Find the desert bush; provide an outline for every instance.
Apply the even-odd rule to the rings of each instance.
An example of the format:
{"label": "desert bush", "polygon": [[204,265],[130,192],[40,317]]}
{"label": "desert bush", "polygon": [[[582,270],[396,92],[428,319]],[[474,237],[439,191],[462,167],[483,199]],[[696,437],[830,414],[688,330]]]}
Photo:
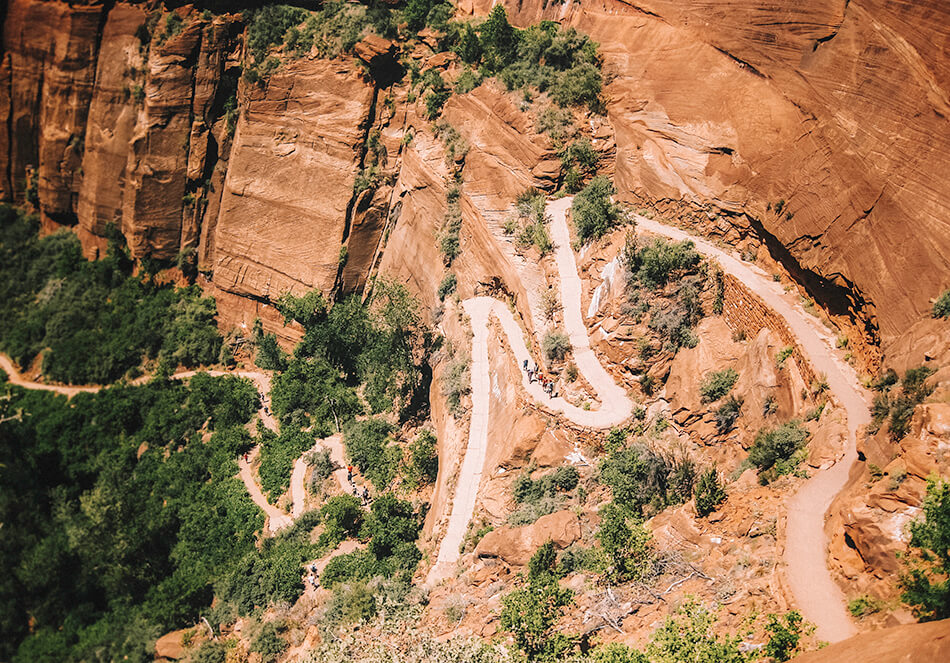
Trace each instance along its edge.
{"label": "desert bush", "polygon": [[344,442],[348,460],[370,479],[378,490],[385,490],[396,475],[402,454],[399,448],[392,443],[391,435],[394,429],[392,425],[382,418],[372,418],[361,421],[352,421],[344,430]]}
{"label": "desert bush", "polygon": [[852,616],[859,619],[871,614],[881,611],[885,606],[884,602],[877,598],[867,595],[862,595],[848,602],[848,610]]}
{"label": "desert bush", "polygon": [[693,242],[689,240],[673,242],[660,238],[655,238],[638,249],[633,257],[628,257],[628,268],[635,279],[645,286],[653,289],[666,285],[675,273],[695,269],[699,264],[701,257],[695,250]]}
{"label": "desert bush", "polygon": [[567,355],[571,348],[570,341],[567,335],[561,332],[547,332],[542,340],[542,349],[546,357],[550,361],[562,361]]}
{"label": "desert bush", "polygon": [[932,312],[933,318],[945,318],[950,317],[950,288],[941,294],[935,301],[933,307]]}
{"label": "desert bush", "polygon": [[732,368],[722,370],[709,373],[702,379],[700,386],[700,391],[703,403],[707,403],[719,400],[728,394],[738,379],[738,373]]}
{"label": "desert bush", "polygon": [[312,469],[312,485],[317,486],[321,485],[325,480],[331,476],[336,467],[336,465],[332,459],[329,449],[324,448],[315,450],[306,455],[305,461]]}
{"label": "desert bush", "polygon": [[267,622],[262,626],[260,631],[251,642],[250,651],[259,653],[262,663],[275,663],[288,647],[288,643],[280,635],[286,628],[281,624],[274,622]]}
{"label": "desert bush", "polygon": [[552,321],[561,308],[560,300],[557,292],[553,287],[545,289],[540,298],[541,309],[543,314],[547,320]]}
{"label": "desert bush", "polygon": [[352,495],[338,495],[330,498],[320,509],[321,521],[324,527],[319,540],[320,546],[333,549],[346,538],[358,536],[363,523],[365,515],[359,499]]}
{"label": "desert bush", "polygon": [[442,375],[442,393],[446,398],[450,410],[456,418],[462,415],[461,398],[471,392],[471,382],[469,370],[470,361],[467,356],[459,356],[453,358]]}
{"label": "desert bush", "polygon": [[456,291],[457,283],[457,278],[454,272],[448,272],[443,278],[439,285],[437,293],[440,301],[444,301],[446,297],[450,295]]}
{"label": "desert bush", "polygon": [[615,226],[625,221],[625,215],[621,207],[610,199],[617,192],[610,180],[603,176],[599,176],[592,179],[590,183],[574,198],[572,205],[572,216],[578,238],[582,243],[601,238]]}
{"label": "desert bush", "polygon": [[412,480],[416,485],[434,483],[438,475],[439,462],[437,448],[437,439],[434,433],[428,429],[424,429],[419,434],[416,439],[409,447],[409,473]]}
{"label": "desert bush", "polygon": [[667,458],[640,443],[635,443],[629,447],[616,450],[599,463],[599,479],[611,488],[614,501],[625,505],[633,514],[643,514],[647,506],[652,511],[658,511],[670,505],[684,502],[692,497],[694,473],[688,459]]}
{"label": "desert bush", "polygon": [[950,618],[950,518],[950,482],[931,478],[928,482],[926,495],[922,508],[922,517],[910,523],[910,547],[914,553],[907,561],[906,571],[900,575],[900,584],[903,590],[902,599],[913,608],[915,615],[923,621]]}
{"label": "desert bush", "polygon": [[701,474],[695,486],[694,498],[697,513],[700,517],[704,517],[716,509],[716,507],[726,499],[726,495],[720,482],[718,471],[714,467]]}
{"label": "desert bush", "polygon": [[606,505],[600,512],[601,521],[597,536],[603,557],[603,574],[606,582],[613,584],[642,579],[652,574],[655,561],[655,554],[652,547],[652,536],[640,519],[633,516],[628,509],[614,501]]}
{"label": "desert bush", "polygon": [[793,420],[773,429],[763,429],[757,434],[753,445],[750,449],[748,459],[751,464],[758,468],[760,480],[773,478],[793,471],[797,464],[794,460],[795,456],[807,443],[808,433],[797,420]]}
{"label": "desert bush", "polygon": [[769,639],[764,648],[764,653],[774,661],[784,662],[789,660],[799,649],[801,637],[808,634],[814,628],[808,628],[799,612],[793,610],[780,617],[774,614],[768,614],[765,629],[769,634]]}

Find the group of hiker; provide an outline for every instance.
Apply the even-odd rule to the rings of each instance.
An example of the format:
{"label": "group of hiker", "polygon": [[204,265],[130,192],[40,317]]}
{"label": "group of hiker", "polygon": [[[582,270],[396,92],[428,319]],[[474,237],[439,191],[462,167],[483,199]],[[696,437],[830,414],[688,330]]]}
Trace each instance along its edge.
{"label": "group of hiker", "polygon": [[553,380],[548,379],[546,375],[540,371],[536,361],[530,369],[529,362],[526,358],[523,362],[523,369],[526,373],[530,384],[536,381],[540,383],[543,391],[550,397],[557,397],[555,384]]}
{"label": "group of hiker", "polygon": [[364,486],[361,491],[353,480],[353,473],[354,469],[352,465],[347,465],[347,479],[351,485],[352,493],[355,497],[359,498],[364,506],[368,504],[370,500],[370,497],[367,488]]}

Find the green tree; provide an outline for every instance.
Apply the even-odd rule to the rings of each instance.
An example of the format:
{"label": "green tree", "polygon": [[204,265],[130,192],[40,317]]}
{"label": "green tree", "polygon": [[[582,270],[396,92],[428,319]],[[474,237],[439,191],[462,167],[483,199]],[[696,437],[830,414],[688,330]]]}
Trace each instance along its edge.
{"label": "green tree", "polygon": [[696,510],[700,517],[704,517],[710,514],[720,504],[726,499],[726,494],[721,485],[718,472],[714,466],[702,474],[696,484],[694,495]]}
{"label": "green tree", "polygon": [[808,433],[796,419],[785,423],[775,429],[763,429],[759,431],[749,452],[748,461],[758,468],[760,479],[765,479],[790,472],[795,468],[791,462],[795,454],[807,444]]}
{"label": "green tree", "polygon": [[774,614],[768,615],[765,629],[770,635],[769,640],[764,647],[764,653],[775,661],[788,661],[799,649],[801,636],[808,631],[800,613],[793,610],[780,617]]}
{"label": "green tree", "polygon": [[755,654],[740,652],[741,638],[737,636],[719,636],[714,628],[715,622],[715,613],[702,606],[694,599],[690,598],[675,614],[670,616],[654,634],[646,652],[648,658],[651,663],[684,663],[688,662],[743,663],[752,659]]}
{"label": "green tree", "polygon": [[700,392],[703,403],[709,403],[720,399],[728,394],[738,379],[738,374],[732,367],[721,371],[717,371],[709,373],[703,378],[700,384]]}
{"label": "green tree", "polygon": [[950,618],[950,529],[950,482],[930,478],[927,485],[927,492],[922,509],[924,519],[912,521],[910,547],[916,549],[917,555],[913,558],[908,571],[901,576],[900,582],[903,589],[902,599],[913,607],[915,614],[923,621]]}
{"label": "green tree", "polygon": [[616,225],[623,222],[625,218],[622,208],[610,199],[617,192],[610,180],[602,175],[593,179],[575,198],[572,204],[572,216],[578,237],[583,242],[600,238]]}
{"label": "green tree", "polygon": [[348,459],[354,465],[371,480],[378,490],[384,490],[395,477],[402,454],[398,447],[391,443],[391,434],[394,430],[392,425],[382,418],[371,418],[361,421],[354,421],[344,429],[344,442]]}
{"label": "green tree", "polygon": [[324,528],[319,541],[320,545],[334,548],[347,537],[357,536],[362,526],[365,514],[357,497],[350,495],[338,495],[330,498],[321,508],[320,513]]}
{"label": "green tree", "polygon": [[627,510],[615,502],[611,502],[600,510],[601,521],[597,536],[601,545],[604,561],[604,576],[607,582],[614,584],[642,578],[649,575],[652,571],[655,558],[651,543],[652,537],[645,525],[638,519],[632,518]]}
{"label": "green tree", "polygon": [[[500,624],[503,629],[513,634],[516,646],[524,653],[528,660],[557,661],[575,647],[576,637],[559,632],[556,625],[562,614],[562,609],[573,602],[573,594],[569,589],[561,588],[552,576],[545,574],[536,574],[533,582],[523,588],[512,591],[503,597]],[[536,567],[541,565],[536,561]]]}
{"label": "green tree", "polygon": [[508,22],[507,13],[503,5],[495,5],[480,29],[480,39],[483,62],[490,71],[497,71],[509,64],[516,58],[519,39],[518,31]]}

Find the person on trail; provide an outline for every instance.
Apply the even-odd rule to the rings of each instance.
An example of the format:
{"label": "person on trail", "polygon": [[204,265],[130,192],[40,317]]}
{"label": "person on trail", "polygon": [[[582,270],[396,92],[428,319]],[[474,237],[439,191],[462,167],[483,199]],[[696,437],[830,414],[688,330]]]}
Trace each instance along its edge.
{"label": "person on trail", "polygon": [[528,372],[528,359],[525,359],[523,362],[523,370],[526,372]]}
{"label": "person on trail", "polygon": [[248,453],[244,453],[243,456],[244,462],[247,463],[248,463]]}
{"label": "person on trail", "polygon": [[353,474],[353,469],[351,465],[347,465],[347,477],[348,481],[352,482]]}
{"label": "person on trail", "polygon": [[352,488],[353,492],[353,495],[358,497],[359,495],[358,489],[356,485],[354,483]]}
{"label": "person on trail", "polygon": [[364,485],[361,495],[362,504],[365,505],[369,502],[369,494],[367,489]]}
{"label": "person on trail", "polygon": [[534,379],[534,372],[530,369],[527,370],[528,381],[529,379],[529,384],[533,383]]}

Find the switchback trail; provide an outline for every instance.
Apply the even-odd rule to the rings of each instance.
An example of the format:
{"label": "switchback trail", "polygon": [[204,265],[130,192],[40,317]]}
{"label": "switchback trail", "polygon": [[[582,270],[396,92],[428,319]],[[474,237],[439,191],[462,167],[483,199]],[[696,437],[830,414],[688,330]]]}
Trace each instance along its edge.
{"label": "switchback trail", "polygon": [[[296,510],[299,499],[302,514],[303,502],[303,492],[299,493],[299,498],[293,493],[295,514],[291,517],[269,503],[255,480],[251,464],[260,450],[256,447],[249,452],[247,461],[242,457],[238,458],[239,475],[254,503],[265,512],[269,520],[267,527],[272,534],[290,525],[299,515]],[[257,413],[265,426],[272,431],[277,432],[278,426],[276,419],[265,408],[265,402],[270,391],[270,376],[263,372],[238,370],[234,371],[210,370],[205,371],[187,370],[172,374],[171,379],[184,380],[203,372],[215,377],[232,376],[249,379],[254,383],[260,393],[264,395]],[[95,393],[106,387],[98,385],[75,386],[71,385],[50,385],[28,379],[18,370],[7,355],[0,353],[0,367],[7,373],[9,383],[28,389],[56,392],[69,398],[81,393]],[[342,450],[337,442],[335,453],[331,444],[331,456],[338,463],[342,462]],[[146,377],[135,379],[131,384],[143,384],[150,378]],[[298,479],[302,490],[303,476]],[[302,459],[298,459],[297,463],[303,463]],[[345,481],[345,469],[342,477]]]}
{"label": "switchback trail", "polygon": [[737,278],[769,307],[783,318],[816,372],[825,375],[831,393],[848,415],[848,441],[842,457],[829,468],[817,472],[788,500],[784,552],[787,580],[798,607],[806,619],[815,624],[818,638],[830,642],[842,641],[857,632],[847,613],[843,594],[832,578],[827,565],[827,542],[824,532],[824,519],[834,497],[845,487],[851,467],[857,459],[856,438],[858,429],[870,421],[867,397],[851,367],[835,356],[830,338],[817,321],[786,295],[782,287],[761,269],[747,264],[709,242],[681,230],[637,215],[637,227],[676,240],[691,240],[699,252],[718,261],[723,269]]}
{"label": "switchback trail", "polygon": [[306,464],[305,458],[307,453],[324,448],[329,449],[331,459],[336,466],[333,474],[344,494],[349,494],[351,490],[348,481],[341,434],[338,433],[320,440],[309,450],[294,462],[290,488],[292,504],[292,518],[295,520],[303,514],[306,506],[305,502],[306,492],[305,484]]}
{"label": "switchback trail", "polygon": [[[428,584],[435,584],[451,574],[460,556],[460,548],[473,513],[484,464],[490,415],[490,387],[488,349],[488,326],[492,315],[500,322],[503,332],[520,370],[524,361],[533,362],[525,340],[523,331],[504,302],[488,297],[476,297],[464,301],[463,306],[470,319],[473,333],[471,374],[472,412],[468,443],[459,473],[447,530],[440,545],[438,557],[428,576]],[[599,408],[590,410],[579,408],[560,397],[554,398],[547,395],[538,383],[530,383],[522,370],[522,385],[527,394],[546,408],[558,412],[578,425],[594,428],[608,428],[621,424],[631,416],[633,402],[602,366],[592,351],[581,311],[581,282],[578,275],[565,214],[571,199],[563,199],[549,203],[547,209],[552,218],[551,228],[555,246],[555,259],[558,270],[565,328],[570,338],[574,360],[579,370],[598,395]]]}

